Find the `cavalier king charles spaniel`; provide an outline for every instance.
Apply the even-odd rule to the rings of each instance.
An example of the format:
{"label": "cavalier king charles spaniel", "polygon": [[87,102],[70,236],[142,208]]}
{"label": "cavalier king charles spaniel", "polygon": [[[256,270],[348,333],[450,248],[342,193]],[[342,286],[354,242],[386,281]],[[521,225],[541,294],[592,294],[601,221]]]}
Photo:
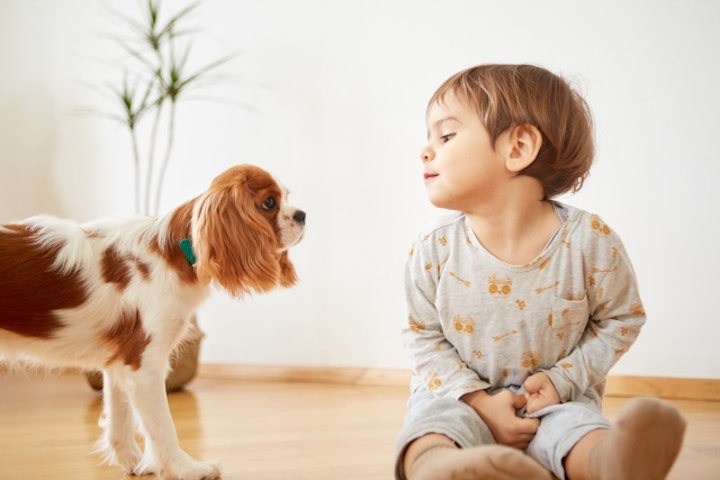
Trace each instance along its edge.
{"label": "cavalier king charles spaniel", "polygon": [[[98,446],[109,462],[120,466],[127,474],[156,474],[162,478],[190,480],[215,479],[221,474],[218,463],[195,461],[180,448],[165,393],[165,379],[169,369],[169,357],[191,329],[191,317],[216,284],[235,297],[291,286],[298,280],[287,251],[303,238],[306,213],[286,203],[287,191],[267,172],[253,165],[239,165],[219,174],[204,193],[159,218],[139,216],[126,219],[110,218],[81,224],[44,215],[0,226],[0,358],[10,366],[28,361],[54,367],[74,367],[103,370],[103,412],[100,423],[104,431]],[[135,443],[136,427],[144,437],[144,453]]]}

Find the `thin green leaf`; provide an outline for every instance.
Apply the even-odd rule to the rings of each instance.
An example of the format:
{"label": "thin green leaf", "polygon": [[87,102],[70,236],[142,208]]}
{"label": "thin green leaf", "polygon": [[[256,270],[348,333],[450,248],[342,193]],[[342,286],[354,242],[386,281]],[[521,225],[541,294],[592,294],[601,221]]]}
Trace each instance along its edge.
{"label": "thin green leaf", "polygon": [[211,71],[228,62],[233,58],[237,56],[237,54],[233,54],[219,59],[208,64],[201,68],[193,74],[188,76],[182,83],[182,87],[184,87],[189,83],[194,82]]}
{"label": "thin green leaf", "polygon": [[104,2],[104,8],[108,11],[114,16],[119,19],[130,27],[130,29],[135,31],[141,34],[145,31],[145,25],[120,11],[111,7]]}
{"label": "thin green leaf", "polygon": [[173,31],[176,24],[182,19],[199,6],[201,2],[196,2],[191,4],[176,14],[171,17],[165,25],[159,32],[160,36],[168,35]]}

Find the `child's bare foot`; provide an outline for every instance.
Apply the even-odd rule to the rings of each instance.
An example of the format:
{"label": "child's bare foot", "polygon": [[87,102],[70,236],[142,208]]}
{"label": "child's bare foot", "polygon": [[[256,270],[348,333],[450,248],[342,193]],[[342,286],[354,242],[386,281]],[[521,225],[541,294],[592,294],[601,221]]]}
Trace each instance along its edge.
{"label": "child's bare foot", "polygon": [[630,401],[618,414],[605,439],[598,443],[590,454],[589,467],[591,478],[599,480],[663,480],[672,466],[681,448],[686,423],[677,409],[667,402],[652,398],[639,398]]}
{"label": "child's bare foot", "polygon": [[407,480],[514,480],[518,479],[529,480],[549,480],[553,478],[548,470],[520,450],[506,446],[492,445],[463,449],[445,445],[436,445],[418,454],[407,470]]}

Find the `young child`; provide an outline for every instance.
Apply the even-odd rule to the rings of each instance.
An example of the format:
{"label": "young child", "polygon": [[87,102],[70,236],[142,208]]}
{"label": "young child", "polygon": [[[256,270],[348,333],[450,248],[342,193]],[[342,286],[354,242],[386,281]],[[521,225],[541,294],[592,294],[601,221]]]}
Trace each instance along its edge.
{"label": "young child", "polygon": [[407,260],[406,283],[409,320],[402,337],[412,363],[412,385],[408,416],[398,439],[396,478],[412,480],[459,479],[551,479],[551,472],[560,479],[653,480],[665,478],[680,449],[686,421],[671,404],[650,397],[630,400],[611,424],[600,413],[607,372],[635,340],[646,318],[633,269],[620,239],[598,216],[553,200],[558,195],[581,188],[595,156],[591,117],[584,99],[560,77],[540,67],[528,65],[481,65],[452,75],[433,95],[427,108],[428,143],[421,153],[424,181],[431,204],[459,212],[434,224],[419,234]]}

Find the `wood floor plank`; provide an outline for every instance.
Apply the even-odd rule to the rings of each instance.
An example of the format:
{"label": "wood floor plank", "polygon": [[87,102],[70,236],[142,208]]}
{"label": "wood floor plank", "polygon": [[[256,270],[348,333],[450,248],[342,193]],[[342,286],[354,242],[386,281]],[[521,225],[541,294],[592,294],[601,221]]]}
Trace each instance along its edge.
{"label": "wood floor plank", "polygon": [[[195,458],[221,460],[224,466],[223,480],[387,480],[391,478],[395,454],[394,441],[404,418],[408,388],[320,383],[238,381],[199,377],[184,390],[168,396],[182,446]],[[97,422],[101,408],[101,395],[91,390],[82,376],[74,373],[21,377],[0,374],[0,479],[84,479],[103,480],[124,478],[117,468],[100,465],[100,459],[90,453],[100,431]],[[690,423],[685,444],[669,480],[718,480],[720,470],[720,402],[674,400]],[[628,399],[611,397],[605,403],[607,417],[612,418]],[[155,477],[134,477],[143,480]]]}

